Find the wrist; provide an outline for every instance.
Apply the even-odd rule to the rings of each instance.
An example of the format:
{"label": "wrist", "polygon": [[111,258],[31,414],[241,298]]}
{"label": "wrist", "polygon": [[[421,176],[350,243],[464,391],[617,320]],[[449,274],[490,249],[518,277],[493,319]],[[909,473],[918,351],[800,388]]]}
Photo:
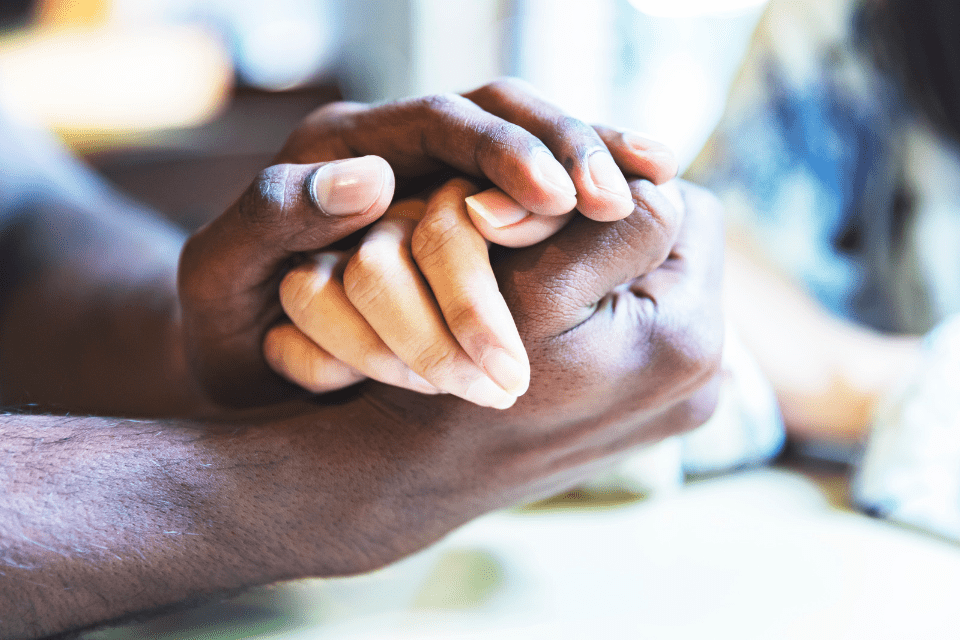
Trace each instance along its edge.
{"label": "wrist", "polygon": [[[244,437],[242,458],[247,469],[238,480],[238,502],[251,517],[243,524],[256,532],[248,538],[256,545],[245,554],[260,553],[272,580],[349,575],[378,569],[432,544],[455,527],[499,505],[500,491],[487,488],[477,471],[471,435],[432,398],[430,406],[438,411],[423,411],[415,405],[389,402],[388,388],[376,384],[376,401],[364,396],[340,405],[319,408],[309,403],[284,404],[287,417],[250,428]],[[474,408],[455,398],[449,398],[453,415],[458,407]],[[401,394],[410,397],[412,392],[397,390]]]}
{"label": "wrist", "polygon": [[354,401],[343,405],[321,407],[308,403],[291,403],[270,408],[270,419],[258,419],[260,411],[246,412],[246,426],[237,433],[235,415],[225,432],[198,444],[203,450],[214,451],[220,460],[219,495],[215,501],[224,511],[214,519],[221,524],[211,534],[221,555],[238,559],[253,585],[290,579],[356,574],[383,566],[401,557],[405,527],[395,527],[385,520],[405,517],[396,498],[404,482],[402,465],[403,447],[367,407]]}

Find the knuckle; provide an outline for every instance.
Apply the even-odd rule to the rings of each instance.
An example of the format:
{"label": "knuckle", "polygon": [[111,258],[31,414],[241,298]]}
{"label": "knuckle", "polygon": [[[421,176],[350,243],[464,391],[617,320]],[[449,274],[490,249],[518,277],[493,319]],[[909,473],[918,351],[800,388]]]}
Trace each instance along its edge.
{"label": "knuckle", "polygon": [[396,357],[384,348],[377,338],[363,334],[353,347],[355,351],[353,361],[361,372],[378,379],[383,379],[383,376],[393,372]]}
{"label": "knuckle", "polygon": [[678,234],[681,217],[680,212],[659,192],[654,184],[646,180],[633,180],[630,186],[635,206],[634,213],[624,220],[625,223],[641,227],[645,241],[655,265],[666,259]]}
{"label": "knuckle", "polygon": [[546,148],[543,144],[523,128],[507,121],[498,121],[484,122],[478,129],[479,135],[476,141],[473,160],[477,166],[495,168],[502,168],[510,165],[515,157],[524,157]]}
{"label": "knuckle", "polygon": [[562,155],[585,164],[589,156],[596,152],[607,152],[607,146],[592,126],[577,118],[569,115],[560,115],[553,122],[554,128],[565,149]]}
{"label": "knuckle", "polygon": [[610,140],[614,140],[622,137],[624,134],[623,130],[602,124],[590,124],[592,129],[605,143],[609,143]]}
{"label": "knuckle", "polygon": [[414,230],[411,242],[411,251],[415,261],[422,268],[429,269],[442,264],[447,256],[449,244],[456,239],[462,231],[459,226],[455,217],[438,211],[436,214],[428,216],[421,221]]}
{"label": "knuckle", "polygon": [[702,386],[719,372],[721,364],[723,337],[722,329],[719,322],[702,322],[671,323],[655,332],[654,339],[657,345],[658,368],[668,373],[675,389],[692,391]]}
{"label": "knuckle", "polygon": [[431,201],[438,199],[448,200],[452,198],[458,201],[476,193],[479,191],[478,185],[472,180],[465,177],[456,177],[448,180],[432,195]]}
{"label": "knuckle", "polygon": [[187,239],[182,248],[179,259],[177,283],[181,296],[192,297],[196,295],[196,289],[203,285],[201,276],[205,272],[201,267],[203,258],[206,253],[201,238],[202,230]]}
{"label": "knuckle", "polygon": [[564,114],[558,117],[555,123],[556,128],[565,137],[571,138],[574,143],[582,147],[586,150],[592,150],[598,148],[605,148],[595,130],[589,125],[576,117]]}
{"label": "knuckle", "polygon": [[530,94],[534,93],[533,87],[525,81],[515,77],[509,76],[502,76],[484,85],[476,91],[492,97],[502,98],[517,93],[525,93]]}
{"label": "knuckle", "polygon": [[416,103],[425,118],[434,119],[437,115],[448,116],[463,108],[467,102],[465,99],[458,95],[451,93],[443,93],[426,96],[418,99]]}
{"label": "knuckle", "polygon": [[316,299],[323,294],[323,287],[311,274],[301,269],[295,269],[287,274],[280,283],[279,294],[281,305],[286,313],[293,318],[300,317],[312,307]]}
{"label": "knuckle", "polygon": [[700,426],[709,420],[718,405],[720,392],[720,377],[716,375],[705,381],[686,398],[677,405],[672,413],[673,420],[671,425],[673,433],[678,435],[687,432]]}
{"label": "knuckle", "polygon": [[342,101],[336,101],[320,107],[313,112],[310,117],[313,119],[322,120],[329,118],[334,119],[350,115],[366,109],[368,106],[358,102]]}
{"label": "knuckle", "polygon": [[456,334],[463,333],[470,334],[482,327],[482,316],[479,310],[479,306],[477,301],[472,299],[467,295],[462,295],[452,301],[444,311],[444,316],[448,326]]}
{"label": "knuckle", "polygon": [[389,258],[375,248],[368,245],[361,245],[347,263],[344,272],[344,290],[347,297],[354,306],[361,310],[372,306],[380,295],[384,292],[387,285],[387,274],[391,272]]}
{"label": "knuckle", "polygon": [[268,167],[259,172],[251,185],[243,195],[238,203],[238,211],[242,220],[258,226],[271,226],[276,225],[282,221],[283,209],[287,202],[287,194],[290,171],[290,164],[280,164]]}
{"label": "knuckle", "polygon": [[457,351],[439,344],[435,344],[418,352],[411,362],[411,368],[425,377],[442,380],[452,377],[457,367]]}
{"label": "knuckle", "polygon": [[195,313],[211,302],[219,308],[218,300],[223,296],[224,281],[229,282],[234,276],[229,265],[225,264],[220,252],[216,251],[216,242],[211,243],[208,228],[206,227],[193,234],[183,245],[178,263],[177,276],[177,288],[182,304],[186,305]]}

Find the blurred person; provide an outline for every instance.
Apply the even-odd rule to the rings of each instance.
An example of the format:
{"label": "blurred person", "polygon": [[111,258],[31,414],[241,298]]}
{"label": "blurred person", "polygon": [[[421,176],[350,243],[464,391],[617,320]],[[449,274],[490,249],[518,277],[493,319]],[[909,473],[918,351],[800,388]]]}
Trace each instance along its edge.
{"label": "blurred person", "polygon": [[960,45],[960,6],[948,0],[866,0],[852,1],[773,2],[762,20],[718,128],[687,176],[717,191],[728,212],[726,307],[732,322],[774,385],[790,436],[800,440],[867,444],[854,484],[854,501],[865,510],[960,541],[960,328],[950,317],[960,310],[960,147]]}
{"label": "blurred person", "polygon": [[[670,177],[671,168],[627,135],[560,117],[522,85],[503,81],[465,97],[442,96],[369,106],[341,104],[322,109],[305,121],[275,161],[223,215],[190,237],[107,187],[48,139],[4,119],[0,123],[0,399],[13,409],[0,416],[0,637],[40,637],[288,578],[354,574],[387,565],[437,540],[450,530],[483,513],[570,487],[635,447],[690,428],[704,421],[713,406],[719,344],[720,210],[707,193],[680,183],[669,196],[635,174]],[[357,232],[376,224],[395,197],[437,171],[488,180],[537,216],[571,218],[552,237],[529,248],[499,252],[491,268],[529,362],[529,390],[502,412],[460,400],[470,388],[427,396],[369,380],[328,399],[307,397],[272,371],[264,355],[264,338],[283,316],[279,287],[287,273],[319,250],[349,249]],[[425,206],[462,213],[461,196],[472,188],[458,180],[439,190]],[[420,229],[420,237],[439,246],[444,224]],[[458,256],[436,254],[456,273]]]}

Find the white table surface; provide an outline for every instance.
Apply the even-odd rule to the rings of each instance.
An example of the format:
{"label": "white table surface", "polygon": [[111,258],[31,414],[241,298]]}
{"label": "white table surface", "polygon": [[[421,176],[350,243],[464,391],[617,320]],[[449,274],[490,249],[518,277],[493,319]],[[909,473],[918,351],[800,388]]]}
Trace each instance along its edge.
{"label": "white table surface", "polygon": [[622,638],[689,639],[700,638],[775,639],[960,639],[960,547],[854,513],[842,506],[842,481],[773,467],[693,483],[675,495],[600,509],[584,507],[497,513],[473,522],[426,552],[376,574],[341,580],[305,580],[251,592],[239,598],[137,625],[85,634],[85,640],[120,638],[234,638],[311,639]]}

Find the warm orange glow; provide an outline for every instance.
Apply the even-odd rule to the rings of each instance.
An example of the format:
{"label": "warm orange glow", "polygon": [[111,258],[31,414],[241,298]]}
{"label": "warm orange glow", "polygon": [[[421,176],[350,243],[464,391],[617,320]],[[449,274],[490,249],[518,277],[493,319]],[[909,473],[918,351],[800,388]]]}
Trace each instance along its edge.
{"label": "warm orange glow", "polygon": [[0,85],[7,109],[21,118],[59,130],[68,140],[95,138],[99,135],[135,132],[194,125],[212,118],[224,103],[231,87],[233,75],[228,53],[218,39],[204,30],[193,27],[145,27],[134,30],[104,29],[42,30],[25,34],[0,44]]}
{"label": "warm orange glow", "polygon": [[106,23],[110,13],[111,5],[111,0],[42,0],[38,3],[37,10],[38,22],[42,25],[98,26]]}

